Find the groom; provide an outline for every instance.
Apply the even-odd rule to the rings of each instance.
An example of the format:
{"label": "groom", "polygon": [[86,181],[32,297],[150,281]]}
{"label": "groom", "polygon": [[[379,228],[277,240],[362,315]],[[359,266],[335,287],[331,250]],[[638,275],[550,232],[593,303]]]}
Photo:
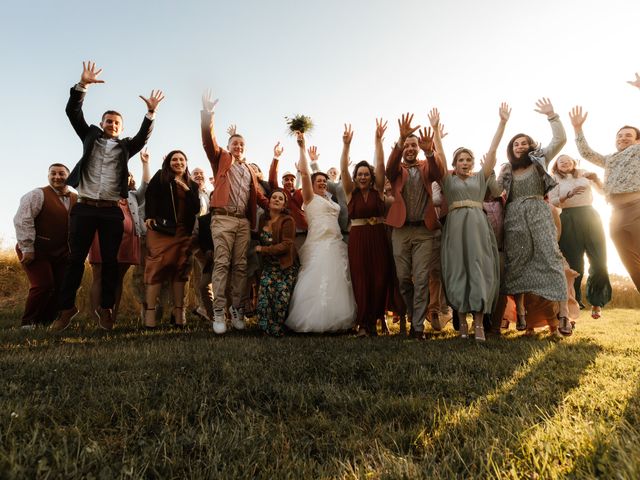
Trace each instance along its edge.
{"label": "groom", "polygon": [[[444,171],[435,160],[432,138],[424,128],[419,138],[413,133],[421,126],[411,127],[413,115],[406,113],[399,121],[400,137],[390,154],[386,169],[386,175],[391,184],[394,200],[385,222],[392,227],[392,245],[400,291],[407,308],[407,314],[412,323],[411,336],[418,339],[424,339],[424,322],[429,295],[428,288],[428,272],[435,268],[439,258],[434,247],[440,236],[440,226],[433,202],[432,193],[432,182],[441,180]],[[417,160],[420,150],[424,151],[427,160]]]}

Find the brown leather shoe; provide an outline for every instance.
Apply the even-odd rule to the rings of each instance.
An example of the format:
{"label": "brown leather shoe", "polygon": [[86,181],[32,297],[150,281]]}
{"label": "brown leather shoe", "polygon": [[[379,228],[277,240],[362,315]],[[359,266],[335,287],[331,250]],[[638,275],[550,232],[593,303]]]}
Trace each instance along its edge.
{"label": "brown leather shoe", "polygon": [[56,319],[49,328],[52,333],[59,333],[63,331],[70,325],[71,321],[79,312],[76,306],[72,306],[74,307],[60,311]]}
{"label": "brown leather shoe", "polygon": [[98,319],[97,323],[99,327],[105,330],[113,330],[112,310],[100,307],[94,311]]}

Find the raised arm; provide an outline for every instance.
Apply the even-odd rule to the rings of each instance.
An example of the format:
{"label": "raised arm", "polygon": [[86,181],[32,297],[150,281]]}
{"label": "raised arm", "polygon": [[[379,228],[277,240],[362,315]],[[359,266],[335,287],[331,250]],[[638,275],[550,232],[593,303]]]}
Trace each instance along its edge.
{"label": "raised arm", "polygon": [[271,188],[275,189],[279,188],[278,175],[278,170],[279,160],[284,150],[279,141],[278,141],[273,150],[273,158],[270,166],[269,173],[268,181]]}
{"label": "raised arm", "polygon": [[583,133],[583,125],[588,115],[588,112],[583,112],[582,106],[576,106],[568,113],[574,130],[576,145],[581,156],[588,161],[596,165],[604,168],[605,164],[605,157],[591,149],[586,140]]}
{"label": "raised arm", "polygon": [[421,127],[419,125],[415,127],[410,126],[413,119],[413,114],[406,113],[401,116],[401,119],[398,119],[399,132],[400,132],[399,138],[392,150],[389,157],[386,168],[386,176],[391,183],[397,178],[400,173],[400,162],[402,158],[404,143],[408,137]]}
{"label": "raised arm", "polygon": [[640,75],[639,73],[635,73],[635,80],[631,81],[628,81],[627,83],[640,89]]}
{"label": "raised arm", "polygon": [[299,152],[300,156],[298,165],[300,172],[302,184],[302,190],[303,200],[305,205],[309,203],[313,200],[314,195],[309,168],[308,162],[305,149],[305,140],[303,132],[296,132],[297,141],[299,148]]}
{"label": "raised arm", "polygon": [[105,83],[97,77],[102,73],[102,69],[97,69],[94,62],[88,61],[83,63],[83,70],[79,81],[71,90],[70,97],[65,110],[72,126],[80,138],[84,140],[89,130],[89,126],[86,122],[82,110],[83,101],[89,85],[96,83]]}
{"label": "raised arm", "polygon": [[203,94],[202,99],[201,124],[201,131],[203,147],[208,158],[212,166],[214,177],[217,173],[218,163],[219,161],[221,149],[217,142],[214,129],[214,109],[219,100],[217,99],[213,100],[211,90],[209,90]]}
{"label": "raised arm", "polygon": [[546,115],[552,130],[552,139],[550,143],[542,149],[545,157],[546,167],[550,162],[560,151],[566,143],[566,134],[561,122],[558,114],[555,113],[552,103],[548,98],[541,98],[536,103],[536,112]]}
{"label": "raised arm", "polygon": [[343,148],[340,162],[341,174],[341,179],[343,187],[347,200],[348,201],[354,189],[354,184],[348,170],[350,145],[353,137],[353,132],[351,128],[351,124],[344,124],[344,131],[342,136],[343,144]]}
{"label": "raised arm", "polygon": [[432,139],[431,144],[431,155],[428,155],[428,150],[425,150],[425,155],[430,156],[434,155],[433,149],[437,152],[437,156],[436,161],[437,163],[443,171],[443,177],[449,175],[447,164],[446,157],[442,143],[439,112],[437,108],[433,108],[429,113],[428,116],[431,127],[428,131],[425,127],[420,133],[421,140],[424,137],[424,147],[428,149],[429,139]]}
{"label": "raised arm", "polygon": [[500,121],[484,160],[482,167],[483,174],[487,179],[494,171],[496,160],[496,152],[505,130],[506,125],[511,113],[511,109],[507,103],[502,102],[499,108],[499,113]]}
{"label": "raised arm", "polygon": [[381,198],[384,198],[385,170],[384,159],[384,149],[383,145],[384,137],[387,127],[387,122],[381,118],[376,120],[375,145],[374,161],[375,165],[376,189]]}

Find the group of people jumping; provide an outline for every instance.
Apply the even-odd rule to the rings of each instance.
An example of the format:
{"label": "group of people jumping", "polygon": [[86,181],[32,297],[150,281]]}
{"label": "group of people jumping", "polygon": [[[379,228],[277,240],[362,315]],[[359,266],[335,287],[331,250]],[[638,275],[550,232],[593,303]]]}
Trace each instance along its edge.
{"label": "group of people jumping", "polygon": [[[461,338],[470,337],[467,315],[473,316],[472,336],[482,342],[487,329],[498,332],[513,320],[520,331],[547,325],[553,335],[571,336],[583,297],[581,288],[585,253],[590,263],[584,298],[596,319],[611,298],[603,225],[593,205],[592,188],[604,193],[613,210],[609,232],[636,287],[640,287],[640,129],[626,125],[616,133],[616,153],[601,156],[588,146],[582,128],[588,115],[578,105],[568,114],[582,158],[604,169],[604,179],[579,167],[576,160],[560,153],[567,140],[563,125],[549,98],[537,101],[535,111],[548,118],[552,139],[545,148],[524,132],[516,135],[506,145],[507,161],[496,178],[497,152],[512,110],[505,102],[498,107],[498,127],[476,171],[476,155],[464,146],[453,151],[449,166],[443,140],[445,133],[437,108],[428,112],[428,126],[421,128],[409,112],[398,119],[398,137],[385,163],[383,139],[388,130],[387,121],[375,120],[373,165],[362,159],[350,170],[351,125],[344,126],[340,167],[320,171],[317,147],[307,146],[304,131],[293,131],[298,151],[297,171],[279,174],[278,167],[284,148],[277,142],[267,178],[244,157],[245,140],[232,125],[225,149],[218,141],[214,122],[216,102],[208,91],[202,98],[201,129],[203,146],[212,169],[213,192],[209,193],[202,168],[189,172],[187,154],[176,148],[165,155],[160,170],[151,177],[149,153],[143,149],[151,134],[158,106],[165,96],[159,89],[143,99],[148,110],[135,137],[120,138],[123,117],[113,109],[104,113],[99,126],[86,124],[81,107],[89,86],[102,82],[94,62],[86,62],[79,82],[71,88],[66,113],[83,146],[82,157],[71,171],[60,162],[49,166],[48,185],[25,194],[14,219],[17,241],[16,251],[31,284],[22,319],[23,329],[45,324],[56,334],[68,328],[77,312],[76,297],[88,255],[93,270],[92,305],[99,328],[114,329],[125,273],[134,264],[133,284],[141,304],[141,319],[146,329],[158,328],[162,299],[171,293],[173,299],[172,322],[177,328],[186,325],[185,290],[190,277],[198,295],[198,314],[210,322],[215,334],[246,327],[245,316],[255,314],[259,328],[273,337],[290,332],[354,331],[361,337],[388,331],[385,318],[390,311],[412,338],[423,339],[426,320],[438,331],[450,315]],[[127,167],[129,159],[139,153],[144,173],[138,187]],[[640,75],[628,83],[640,89]]]}

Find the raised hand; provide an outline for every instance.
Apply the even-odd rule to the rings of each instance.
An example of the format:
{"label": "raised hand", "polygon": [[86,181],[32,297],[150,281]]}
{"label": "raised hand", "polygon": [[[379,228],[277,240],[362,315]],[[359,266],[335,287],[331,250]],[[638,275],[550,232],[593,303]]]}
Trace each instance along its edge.
{"label": "raised hand", "polygon": [[539,113],[543,114],[549,117],[553,116],[555,113],[551,101],[547,98],[543,97],[536,102],[536,107],[535,111]]}
{"label": "raised hand", "polygon": [[[227,129],[227,132],[230,137],[237,134],[237,127],[235,124],[231,124]],[[217,100],[216,101],[217,103]]]}
{"label": "raised hand", "polygon": [[383,140],[384,134],[387,128],[388,122],[383,120],[381,117],[380,119],[376,119],[376,130],[375,137],[376,141],[380,141],[381,142]]}
{"label": "raised hand", "polygon": [[509,106],[506,102],[502,102],[499,108],[499,114],[500,120],[506,122],[509,120],[511,112],[511,108]]}
{"label": "raised hand", "polygon": [[570,120],[573,126],[576,131],[581,131],[583,125],[586,120],[588,113],[583,111],[581,106],[574,106],[569,113]]}
{"label": "raised hand", "polygon": [[146,98],[141,95],[139,96],[146,104],[149,112],[155,112],[159,103],[165,98],[164,93],[160,90],[152,90],[149,98]]}
{"label": "raised hand", "polygon": [[406,113],[401,116],[401,119],[398,120],[398,123],[400,134],[401,139],[404,140],[420,128],[420,125],[414,127],[410,126],[413,119],[413,114]]}
{"label": "raised hand", "polygon": [[310,146],[308,150],[307,150],[309,157],[310,158],[312,162],[316,162],[321,154],[317,153],[317,146]]}
{"label": "raised hand", "polygon": [[144,164],[148,164],[150,156],[149,155],[147,148],[145,146],[145,149],[140,152],[140,158],[142,163]]}
{"label": "raised hand", "polygon": [[351,142],[353,137],[353,133],[354,133],[351,127],[351,124],[344,124],[344,131],[342,137],[344,146],[349,146]]}
{"label": "raised hand", "polygon": [[635,73],[635,80],[631,81],[628,81],[627,83],[640,89],[640,75],[639,73]]}
{"label": "raised hand", "polygon": [[296,134],[296,139],[298,146],[302,148],[304,151],[305,145],[305,140],[304,133],[299,131],[294,132],[295,136]]}
{"label": "raised hand", "polygon": [[419,131],[419,135],[418,142],[420,149],[426,152],[432,152],[434,149],[434,131],[430,128],[424,127]]}
{"label": "raised hand", "polygon": [[97,78],[103,70],[101,69],[96,69],[95,62],[88,61],[83,63],[83,71],[80,80],[79,84],[86,86],[90,84],[97,83],[104,83],[104,81]]}
{"label": "raised hand", "polygon": [[213,113],[214,109],[217,104],[219,100],[217,98],[215,99],[212,98],[212,92],[209,88],[202,96],[202,107],[205,112]]}
{"label": "raised hand", "polygon": [[433,129],[439,128],[440,118],[439,112],[437,108],[432,108],[428,115],[429,120],[430,124]]}
{"label": "raised hand", "polygon": [[445,138],[448,134],[445,130],[444,124],[440,123],[439,128],[440,133],[440,137],[441,139]]}
{"label": "raised hand", "polygon": [[284,149],[283,145],[282,147],[279,141],[276,144],[273,149],[274,158],[279,158],[282,154]]}

